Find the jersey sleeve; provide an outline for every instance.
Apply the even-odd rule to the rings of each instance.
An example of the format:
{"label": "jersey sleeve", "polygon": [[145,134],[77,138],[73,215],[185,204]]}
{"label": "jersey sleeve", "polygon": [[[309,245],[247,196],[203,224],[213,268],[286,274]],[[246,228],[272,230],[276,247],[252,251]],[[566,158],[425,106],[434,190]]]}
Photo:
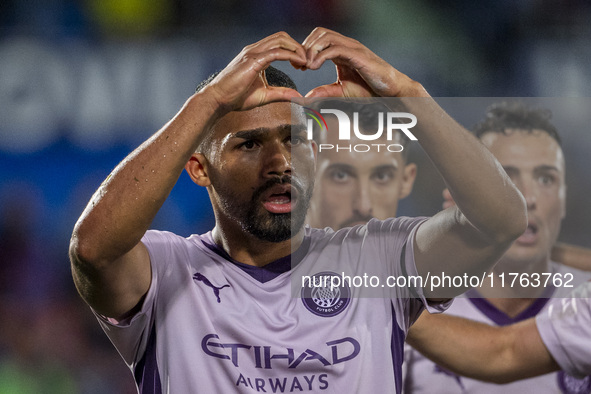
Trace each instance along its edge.
{"label": "jersey sleeve", "polygon": [[591,280],[573,290],[569,298],[554,299],[547,309],[536,317],[537,328],[544,343],[550,353],[563,370],[574,377],[582,378],[591,373]]}
{"label": "jersey sleeve", "polygon": [[102,328],[129,367],[133,369],[145,352],[154,319],[154,310],[160,286],[161,279],[164,275],[172,255],[171,239],[177,236],[172,233],[150,230],[141,238],[149,253],[152,274],[150,287],[143,300],[139,311],[119,321],[115,319],[102,316],[93,310]]}
{"label": "jersey sleeve", "polygon": [[383,243],[387,261],[388,276],[390,281],[396,281],[396,285],[390,288],[395,310],[401,310],[405,313],[397,313],[398,326],[406,333],[425,308],[431,313],[439,313],[445,311],[451,304],[451,300],[439,303],[429,302],[424,295],[414,257],[414,245],[416,233],[421,224],[429,218],[423,217],[414,218],[406,217],[400,217],[381,221],[373,221],[367,224],[371,232],[371,227],[380,226],[380,243]]}

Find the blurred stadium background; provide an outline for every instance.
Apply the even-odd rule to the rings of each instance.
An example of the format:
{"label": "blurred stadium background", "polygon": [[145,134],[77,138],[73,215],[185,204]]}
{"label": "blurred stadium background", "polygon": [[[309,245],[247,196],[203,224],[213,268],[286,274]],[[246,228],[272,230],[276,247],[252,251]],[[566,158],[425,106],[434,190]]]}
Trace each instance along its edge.
{"label": "blurred stadium background", "polygon": [[[94,190],[124,156],[174,115],[199,81],[228,63],[244,46],[282,29],[301,42],[314,26],[324,26],[356,38],[439,97],[471,97],[447,104],[469,126],[479,118],[490,100],[475,97],[555,97],[540,104],[560,103],[562,113],[555,119],[563,135],[568,170],[569,210],[560,239],[591,248],[591,215],[586,198],[591,191],[588,173],[591,142],[589,126],[591,86],[591,2],[583,0],[503,0],[491,1],[447,0],[346,1],[326,0],[200,0],[3,0],[0,5],[0,314],[0,393],[134,393],[132,378],[81,300],[77,297],[70,276],[67,249],[72,227]],[[184,174],[152,226],[186,235],[209,230],[213,222],[204,191],[193,185]],[[420,173],[415,191],[401,206],[402,214],[434,214],[441,205],[441,186],[427,160],[417,151]],[[278,65],[290,73],[303,92],[335,78],[333,66],[325,66],[319,72],[306,74]]]}

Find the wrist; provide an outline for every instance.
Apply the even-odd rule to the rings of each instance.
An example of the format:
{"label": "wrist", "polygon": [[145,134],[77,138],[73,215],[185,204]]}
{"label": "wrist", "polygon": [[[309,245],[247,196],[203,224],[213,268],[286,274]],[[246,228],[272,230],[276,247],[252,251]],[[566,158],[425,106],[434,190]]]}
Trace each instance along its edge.
{"label": "wrist", "polygon": [[424,87],[420,83],[409,78],[409,81],[402,86],[397,96],[398,97],[430,97],[430,96]]}
{"label": "wrist", "polygon": [[206,121],[204,122],[211,125],[232,110],[230,105],[221,103],[215,96],[208,87],[207,87],[195,93],[185,102],[184,109],[188,110],[189,112],[197,115]]}

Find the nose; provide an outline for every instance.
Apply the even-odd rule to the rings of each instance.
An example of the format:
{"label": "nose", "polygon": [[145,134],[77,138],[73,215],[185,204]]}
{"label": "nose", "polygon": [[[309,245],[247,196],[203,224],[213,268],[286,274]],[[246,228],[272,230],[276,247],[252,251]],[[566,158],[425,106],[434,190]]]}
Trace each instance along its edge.
{"label": "nose", "polygon": [[533,179],[523,179],[519,183],[518,187],[524,198],[526,202],[527,209],[532,210],[536,208],[537,204],[537,188]]}
{"label": "nose", "polygon": [[354,213],[362,217],[372,217],[372,206],[370,194],[368,186],[360,182],[358,185],[358,189],[355,193],[353,201],[353,209]]}
{"label": "nose", "polygon": [[278,176],[282,176],[287,174],[291,174],[292,170],[291,155],[291,151],[287,145],[277,142],[268,145],[265,150],[264,167],[264,173],[266,177]]}

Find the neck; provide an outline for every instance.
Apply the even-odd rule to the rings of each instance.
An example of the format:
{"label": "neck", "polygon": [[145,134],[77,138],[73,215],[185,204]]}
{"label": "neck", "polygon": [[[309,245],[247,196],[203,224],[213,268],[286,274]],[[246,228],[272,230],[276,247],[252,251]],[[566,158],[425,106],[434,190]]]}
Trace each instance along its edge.
{"label": "neck", "polygon": [[527,309],[531,305],[532,305],[537,298],[487,298],[487,300],[499,310],[511,318],[514,318]]}
{"label": "neck", "polygon": [[220,246],[235,260],[245,264],[261,267],[278,259],[289,255],[301,245],[304,237],[304,230],[303,228],[291,238],[285,241],[279,242],[270,242],[259,239],[241,230],[238,235],[217,225],[213,230],[213,238],[215,243]]}
{"label": "neck", "polygon": [[[492,274],[488,275],[482,287],[478,288],[479,293],[498,309],[510,317],[514,317],[529,307],[535,300],[541,296],[547,287],[543,286],[533,286],[534,280],[537,276],[542,285],[546,280],[547,276],[541,275],[544,273],[551,273],[552,269],[549,258],[540,259],[536,261],[524,262],[511,261],[505,258],[500,260],[493,269]],[[528,283],[533,285],[527,287]]]}

